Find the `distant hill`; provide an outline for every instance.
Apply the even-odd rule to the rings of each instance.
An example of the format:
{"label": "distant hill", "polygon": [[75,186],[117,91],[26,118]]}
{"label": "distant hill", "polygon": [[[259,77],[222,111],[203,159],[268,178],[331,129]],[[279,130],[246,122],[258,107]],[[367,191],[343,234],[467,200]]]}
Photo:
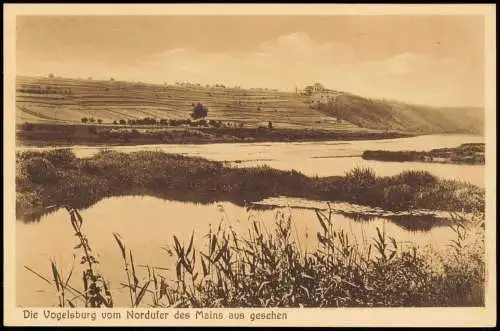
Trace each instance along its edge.
{"label": "distant hill", "polygon": [[[314,93],[308,97],[294,93],[265,89],[248,89],[193,85],[187,86],[150,84],[133,82],[80,80],[63,78],[26,77],[18,76],[16,83],[16,119],[18,123],[32,122],[43,123],[80,123],[83,117],[93,117],[107,123],[124,119],[141,119],[145,117],[160,119],[184,119],[188,118],[194,104],[200,102],[209,109],[208,119],[220,120],[244,123],[246,127],[265,125],[271,120],[274,127],[293,128],[310,128],[330,130],[391,130],[421,133],[482,133],[484,113],[483,109],[467,108],[439,108],[411,105],[398,102],[367,99],[343,92],[329,91],[328,95],[334,100],[327,103],[324,93]],[[341,109],[341,123],[337,122],[337,109]]]}
{"label": "distant hill", "polygon": [[421,133],[469,133],[482,134],[484,130],[484,109],[475,107],[434,107],[409,104],[397,101],[369,99],[346,93],[336,93],[331,96],[331,102],[325,101],[324,95],[319,95],[320,104],[316,103],[314,107],[327,115],[337,116],[338,110],[342,118],[358,126],[372,129],[393,130]]}

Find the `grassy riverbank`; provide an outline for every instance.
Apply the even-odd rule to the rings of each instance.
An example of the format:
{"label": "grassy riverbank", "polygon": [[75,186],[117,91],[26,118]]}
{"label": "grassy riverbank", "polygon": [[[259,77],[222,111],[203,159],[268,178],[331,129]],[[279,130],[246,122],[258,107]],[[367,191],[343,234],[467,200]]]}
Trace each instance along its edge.
{"label": "grassy riverbank", "polygon": [[36,124],[30,123],[17,126],[17,139],[19,144],[37,146],[103,145],[135,145],[158,144],[195,144],[218,143],[251,142],[288,142],[311,141],[388,139],[414,136],[410,134],[395,132],[387,132],[371,130],[358,130],[350,131],[340,130],[300,129],[257,127],[252,128],[228,127],[188,127],[133,126],[105,125],[53,124]]}
{"label": "grassy riverbank", "polygon": [[[382,229],[377,228],[377,236],[369,239],[368,244],[361,245],[346,232],[336,227],[329,214],[317,210],[317,218],[322,228],[316,234],[317,244],[312,251],[303,250],[294,231],[293,219],[281,213],[276,215],[274,228],[266,228],[263,223],[249,219],[248,234],[237,233],[223,221],[217,226],[200,233],[196,230],[187,242],[181,242],[174,234],[170,265],[163,266],[163,259],[144,269],[137,268],[141,262],[134,259],[126,244],[127,239],[115,233],[108,239],[116,244],[116,262],[122,259],[125,266],[121,279],[112,279],[114,284],[121,284],[128,290],[129,298],[117,300],[109,281],[100,271],[92,245],[92,239],[85,235],[85,223],[77,210],[67,207],[78,244],[75,248],[83,268],[83,279],[73,275],[75,264],[68,270],[62,270],[53,260],[42,273],[54,276],[45,276],[25,265],[26,269],[54,286],[54,301],[61,307],[198,307],[456,307],[480,307],[485,305],[484,214],[466,222],[457,217],[451,227],[457,235],[456,240],[451,240],[449,249],[439,253],[416,246],[401,248],[396,238],[389,237]],[[193,244],[195,238],[206,238],[205,244]],[[139,235],[147,236],[147,231]]]}
{"label": "grassy riverbank", "polygon": [[463,164],[485,164],[485,143],[467,143],[454,148],[445,148],[435,149],[428,151],[385,151],[381,150],[371,151],[366,151],[362,154],[363,159],[370,160],[397,162],[404,162],[408,161],[413,162],[440,163]]}
{"label": "grassy riverbank", "polygon": [[198,202],[230,201],[242,206],[247,201],[255,201],[278,195],[315,199],[344,201],[397,211],[419,209],[474,212],[484,210],[484,189],[450,180],[441,180],[426,172],[407,171],[393,177],[378,177],[369,169],[354,169],[344,176],[330,177],[308,177],[296,171],[282,171],[267,167],[245,168],[230,168],[221,163],[200,158],[146,151],[126,154],[112,151],[103,151],[90,158],[78,159],[70,150],[54,150],[56,151],[18,153],[16,160],[16,188],[17,192],[16,207],[18,218],[35,219],[50,205],[69,204],[77,208],[87,207],[105,197],[135,194],[146,194],[169,199]]}

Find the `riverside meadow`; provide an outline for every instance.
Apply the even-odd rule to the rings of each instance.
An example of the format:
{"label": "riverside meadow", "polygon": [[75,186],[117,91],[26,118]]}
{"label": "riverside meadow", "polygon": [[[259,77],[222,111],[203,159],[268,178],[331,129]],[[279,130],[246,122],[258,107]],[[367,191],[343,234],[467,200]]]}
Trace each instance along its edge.
{"label": "riverside meadow", "polygon": [[[295,307],[480,306],[484,304],[484,203],[484,190],[469,184],[439,179],[429,173],[409,171],[390,177],[378,177],[369,169],[356,168],[342,176],[310,178],[296,171],[280,171],[265,167],[233,169],[214,161],[159,152],[135,152],[127,154],[105,150],[89,158],[79,159],[68,149],[41,152],[24,152],[17,155],[17,213],[29,220],[35,220],[52,209],[66,208],[75,234],[80,242],[74,249],[81,254],[81,264],[85,266],[83,282],[73,275],[73,269],[62,271],[55,261],[50,261],[52,277],[42,275],[37,271],[25,266],[35,277],[44,278],[54,286],[58,306],[124,306],[137,307],[145,304],[155,307]],[[456,235],[446,253],[440,255],[414,247],[402,247],[380,227],[368,245],[359,245],[348,232],[333,228],[332,211],[315,209],[316,217],[309,222],[319,222],[322,230],[316,233],[317,245],[312,251],[304,251],[294,235],[294,219],[277,212],[271,228],[249,218],[248,234],[238,233],[221,221],[216,227],[206,229],[206,243],[200,247],[193,246],[193,234],[188,242],[182,242],[173,234],[173,255],[176,261],[173,281],[169,282],[164,270],[153,265],[140,268],[118,232],[108,239],[116,244],[116,257],[121,256],[127,281],[123,285],[129,292],[129,303],[114,302],[108,279],[98,272],[99,262],[91,247],[92,238],[85,236],[85,222],[77,210],[108,196],[133,193],[203,202],[227,200],[240,204],[276,195],[300,196],[314,199],[341,200],[401,211],[422,208],[449,211],[453,217],[448,225]],[[466,212],[474,217],[460,216]]]}

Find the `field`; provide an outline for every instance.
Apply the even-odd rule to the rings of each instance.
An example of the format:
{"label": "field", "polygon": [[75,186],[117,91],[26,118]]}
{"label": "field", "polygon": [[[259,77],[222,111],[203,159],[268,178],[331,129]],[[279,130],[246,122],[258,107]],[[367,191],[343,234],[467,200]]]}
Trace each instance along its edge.
{"label": "field", "polygon": [[98,81],[78,79],[31,77],[17,77],[16,86],[16,123],[44,123],[77,124],[85,117],[103,120],[102,124],[111,124],[115,121],[135,119],[152,118],[159,120],[188,119],[195,103],[201,102],[209,110],[207,119],[227,122],[238,127],[256,128],[272,122],[274,129],[310,129],[340,132],[353,132],[370,130],[421,133],[481,133],[483,129],[483,110],[475,108],[436,108],[403,104],[398,102],[368,99],[342,92],[326,90],[307,96],[297,93],[265,89],[245,89],[230,87],[201,86],[194,84],[172,84],[158,85],[135,82],[109,81]]}
{"label": "field", "polygon": [[[145,117],[175,119],[188,119],[194,103],[200,102],[209,108],[209,119],[229,121],[236,123],[243,123],[248,127],[266,126],[271,120],[274,126],[280,128],[306,128],[355,130],[356,126],[347,123],[337,124],[335,119],[325,115],[318,111],[310,108],[305,99],[291,93],[268,90],[246,90],[233,88],[194,86],[158,85],[113,81],[88,81],[57,78],[53,79],[19,77],[17,83],[17,121],[23,122],[80,123],[82,117],[91,117],[102,119],[104,123],[111,123],[115,120],[126,119],[141,119]],[[38,92],[39,88],[50,93]]]}

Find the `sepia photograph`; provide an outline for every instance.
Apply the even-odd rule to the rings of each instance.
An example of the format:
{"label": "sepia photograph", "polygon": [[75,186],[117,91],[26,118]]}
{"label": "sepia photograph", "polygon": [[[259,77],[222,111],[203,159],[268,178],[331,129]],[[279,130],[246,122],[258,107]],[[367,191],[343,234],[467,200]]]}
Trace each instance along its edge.
{"label": "sepia photograph", "polygon": [[312,5],[309,15],[304,6],[248,5],[246,11],[235,5],[133,5],[81,6],[11,5],[5,32],[6,54],[4,129],[11,139],[4,139],[5,155],[4,190],[10,212],[4,215],[5,276],[16,323],[55,324],[127,323],[249,325],[288,325],[298,323],[300,312],[318,312],[306,325],[334,325],[328,318],[351,307],[374,322],[379,308],[406,308],[390,314],[414,313],[413,319],[425,319],[425,308],[456,308],[475,311],[472,321],[496,322],[496,280],[494,256],[496,241],[495,163],[496,137],[494,6],[456,5],[447,13],[425,5],[400,5],[401,11],[392,12],[389,5],[355,6]]}

